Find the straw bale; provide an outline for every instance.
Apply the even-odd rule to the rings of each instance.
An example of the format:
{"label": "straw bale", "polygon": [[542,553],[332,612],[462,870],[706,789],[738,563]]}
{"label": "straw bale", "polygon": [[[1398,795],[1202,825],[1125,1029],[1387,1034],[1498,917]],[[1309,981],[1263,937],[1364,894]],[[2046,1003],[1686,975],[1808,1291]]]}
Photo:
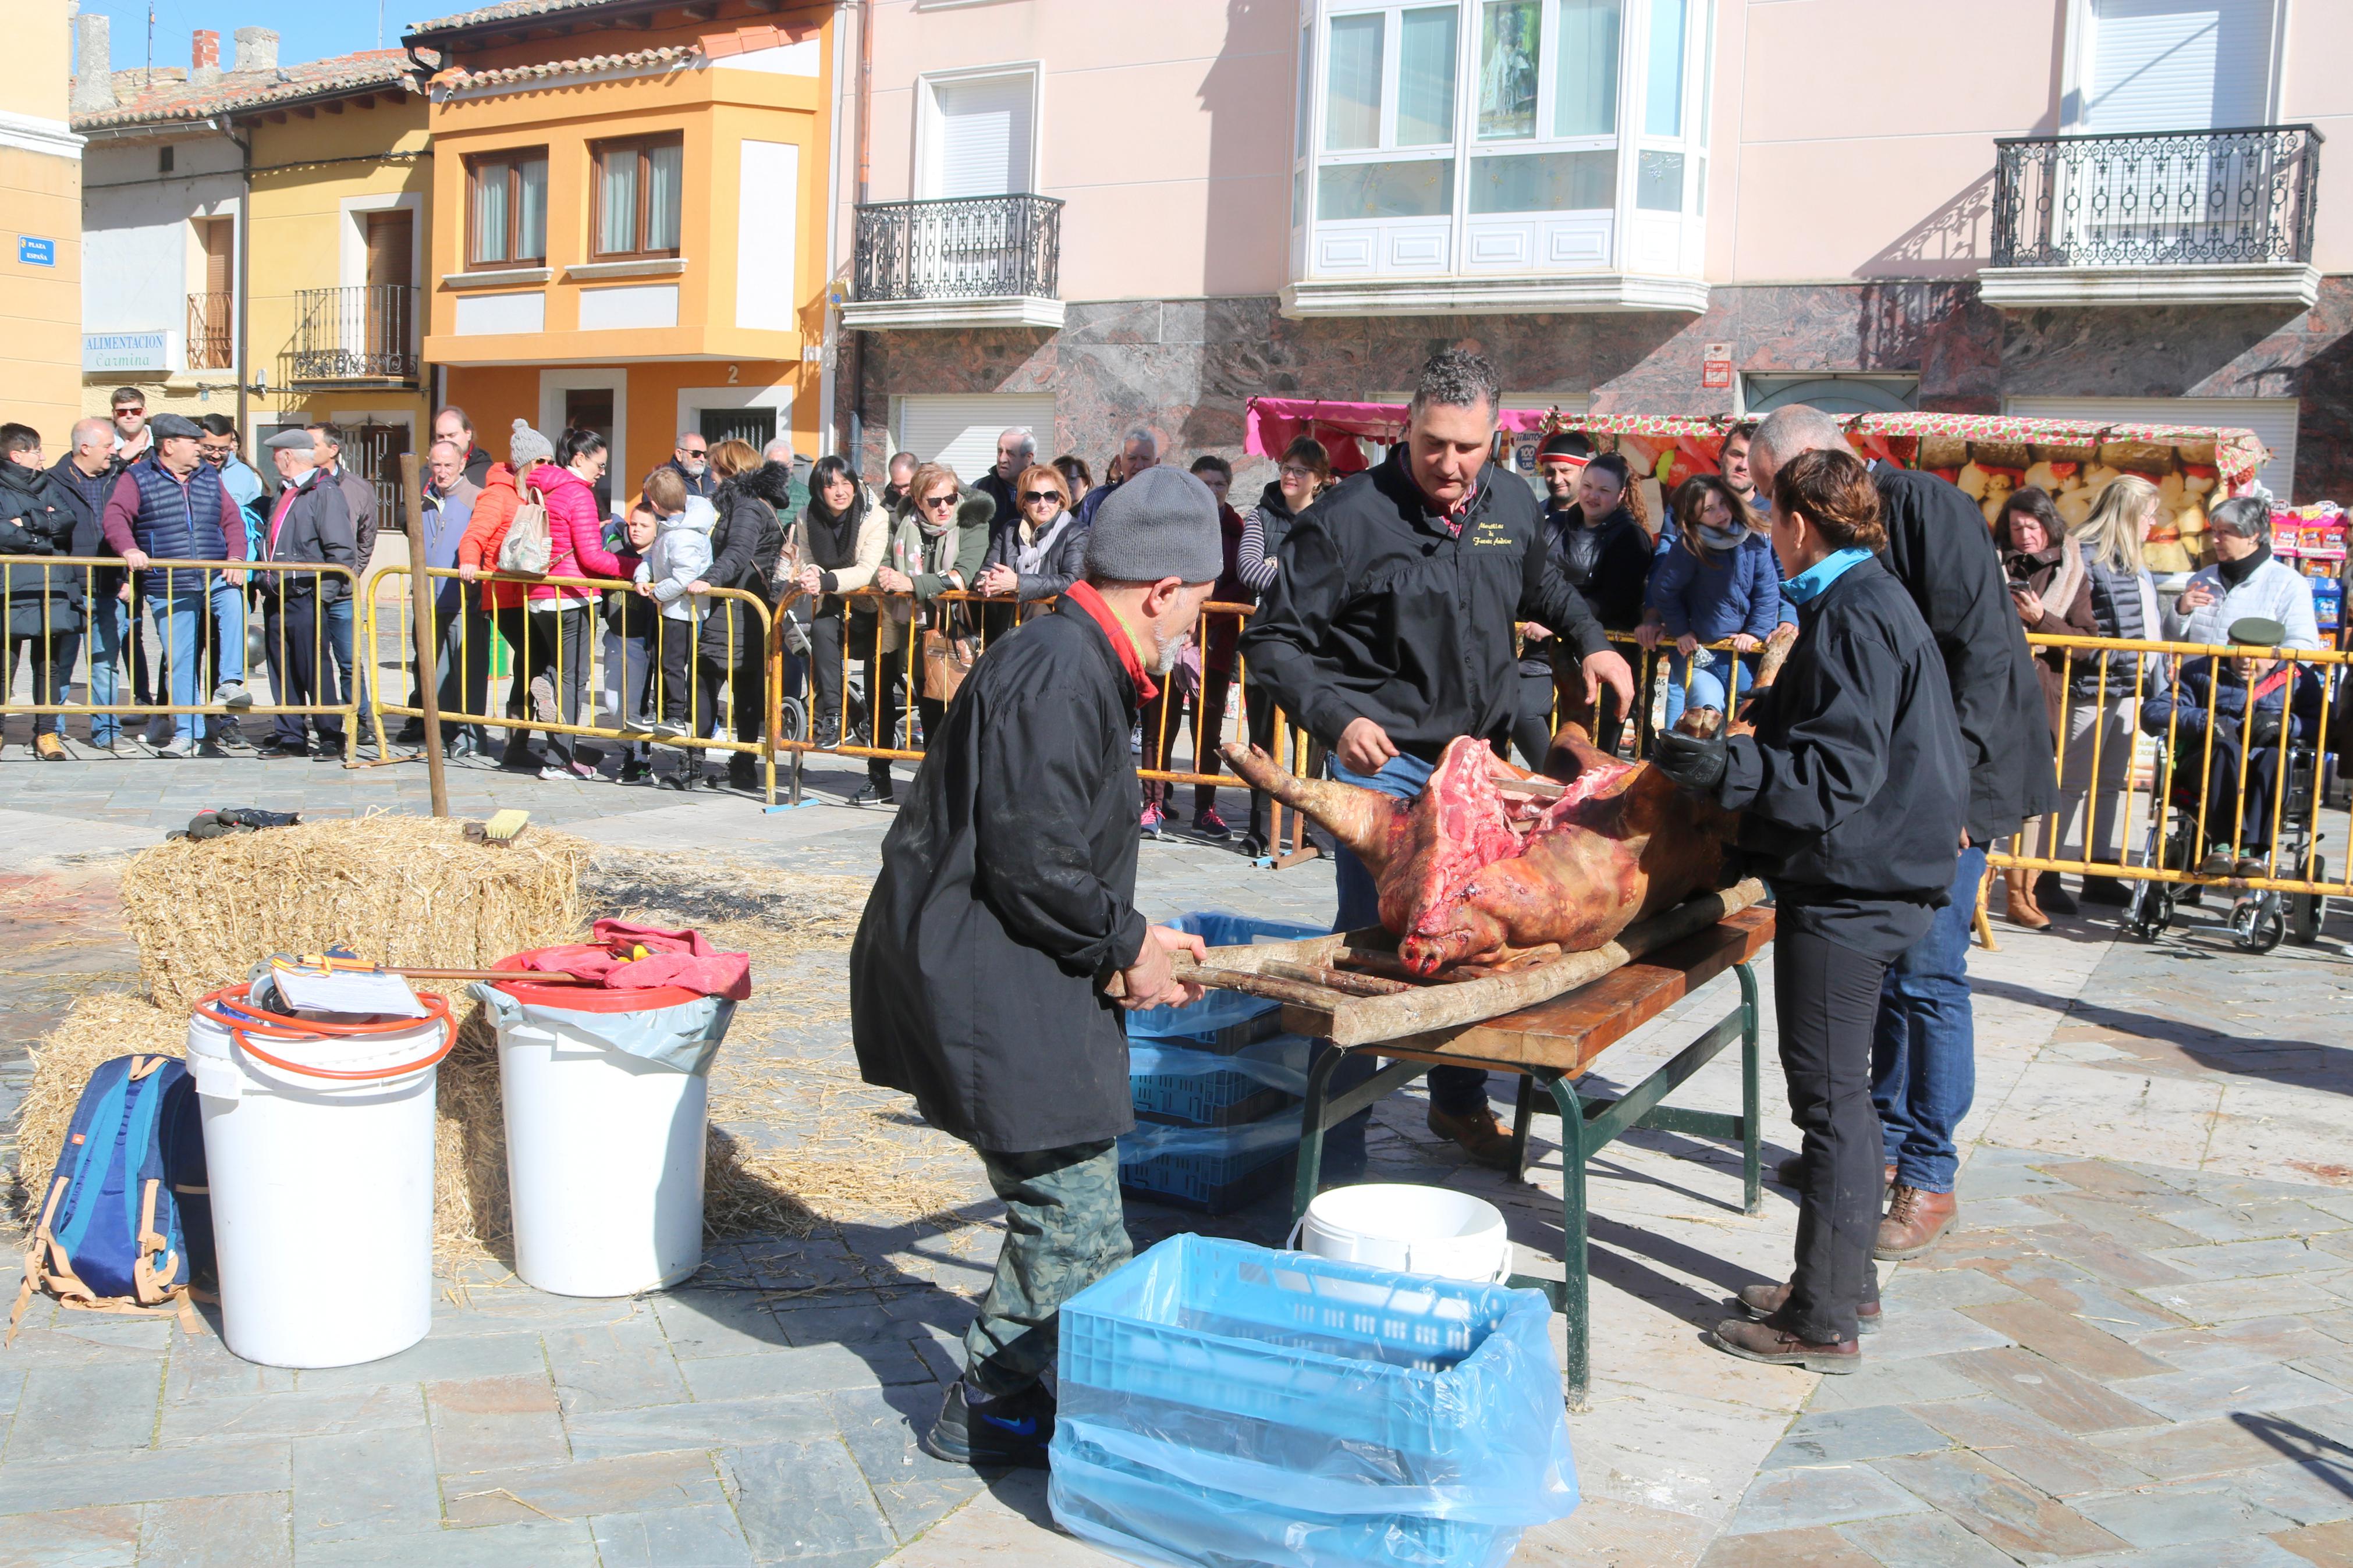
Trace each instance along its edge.
{"label": "straw bale", "polygon": [[[846,1016],[846,980],[838,963],[807,960],[846,951],[870,885],[864,879],[797,874],[705,858],[597,850],[587,908],[654,923],[698,925],[721,949],[752,952],[755,989],[721,1055],[712,1087],[712,1118],[758,1135],[757,1142],[713,1124],[707,1147],[705,1223],[712,1240],[782,1233],[804,1236],[852,1221],[924,1222],[950,1229],[976,1194],[931,1168],[943,1142],[936,1133],[913,1137],[887,1112],[899,1097],[864,1088],[839,1066],[803,1058],[759,1027],[783,1014],[804,1025]],[[448,999],[460,1032],[438,1075],[435,1246],[446,1264],[512,1257],[496,1042],[462,983],[423,984]],[[17,1123],[18,1208],[47,1177],[82,1085],[100,1061],[133,1051],[184,1055],[187,1007],[111,990],[83,994],[34,1052],[34,1075]],[[343,875],[287,867],[278,874],[319,887],[332,913],[305,918],[283,902],[235,939],[200,931],[143,967],[149,984],[201,993],[244,975],[255,959],[272,951],[312,951],[346,932],[333,925],[359,909],[405,908],[398,898],[374,904]],[[470,927],[480,947],[417,952],[376,922],[377,955],[432,967],[477,965],[521,948],[576,937],[585,922],[577,899],[533,901],[510,883],[491,894],[509,902],[501,921],[547,922],[527,937],[481,921]],[[139,900],[182,899],[188,927],[220,921],[226,900],[194,897],[195,856],[145,867]],[[423,859],[414,818],[376,818],[321,826],[405,835],[410,856]],[[403,895],[435,918],[448,909],[448,889],[420,878],[402,880]],[[269,832],[166,850],[258,845]],[[539,836],[535,830],[512,850],[458,849],[512,858]],[[137,924],[145,957],[155,916]],[[574,841],[549,833],[550,847],[571,855]],[[254,878],[249,868],[227,866],[219,874]]]}
{"label": "straw bale", "polygon": [[470,844],[455,820],[375,813],[204,841],[180,840],[144,852],[130,863],[122,876],[123,919],[141,952],[142,975],[158,1005],[183,1010],[208,991],[246,979],[253,965],[274,952],[311,953],[340,942],[372,962],[442,968],[484,967],[514,952],[575,939],[586,923],[578,880],[591,847],[570,835],[533,826],[507,848]]}

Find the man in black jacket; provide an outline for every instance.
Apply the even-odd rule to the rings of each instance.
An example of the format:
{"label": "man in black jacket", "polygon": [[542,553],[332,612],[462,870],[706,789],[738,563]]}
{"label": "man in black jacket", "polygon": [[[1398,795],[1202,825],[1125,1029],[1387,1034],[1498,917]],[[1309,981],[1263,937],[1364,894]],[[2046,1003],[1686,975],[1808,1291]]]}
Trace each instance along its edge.
{"label": "man in black jacket", "polygon": [[[1131,1255],[1118,1194],[1117,1138],[1134,1128],[1122,1008],[1187,1004],[1200,991],[1172,974],[1173,951],[1203,952],[1199,939],[1149,925],[1134,905],[1140,787],[1127,742],[1138,709],[1177,661],[1224,563],[1215,503],[1198,479],[1169,469],[1127,488],[1098,516],[1086,569],[1055,609],[988,647],[955,698],[891,833],[850,957],[853,1037],[865,1080],[912,1093],[927,1122],[974,1144],[1009,1216],[995,1278],[965,1339],[967,1363],[923,1447],[949,1462],[1044,1465],[1053,1406],[1038,1378],[1053,1362],[1060,1305]],[[1104,994],[1114,975],[1123,983],[1120,1003]]]}
{"label": "man in black jacket", "polygon": [[[61,703],[79,647],[83,596],[77,569],[25,562],[0,570],[0,596],[4,596],[7,686],[12,687],[20,650],[29,662],[33,700],[47,704]],[[14,423],[0,425],[0,555],[69,556],[81,513],[68,488],[44,468],[40,436],[32,426]],[[41,761],[68,761],[62,740],[63,715],[52,712],[34,716],[34,754]]]}
{"label": "man in black jacket", "polygon": [[[277,703],[283,708],[336,704],[344,700],[343,681],[337,678],[329,610],[347,601],[348,581],[337,574],[263,571],[258,574],[262,598],[264,648]],[[332,472],[318,465],[318,450],[308,430],[284,429],[266,442],[282,482],[260,542],[262,561],[331,563],[356,571],[360,563],[355,527],[343,487]],[[280,713],[275,720],[275,754],[300,758],[308,752],[304,713]],[[341,714],[320,713],[306,716],[318,730],[321,761],[341,761],[345,742]]]}
{"label": "man in black jacket", "polygon": [[[1450,349],[1426,363],[1409,409],[1406,443],[1385,462],[1335,487],[1300,515],[1279,550],[1280,571],[1240,642],[1243,660],[1287,711],[1332,751],[1335,778],[1404,799],[1419,794],[1447,743],[1461,734],[1504,742],[1518,711],[1520,689],[1513,624],[1535,620],[1552,631],[1581,666],[1589,706],[1604,684],[1616,693],[1620,715],[1632,710],[1632,676],[1546,542],[1533,494],[1510,476],[1482,483],[1500,405],[1496,372],[1482,356]],[[1481,1069],[1443,1068],[1430,1072],[1430,1126],[1484,1164],[1508,1166],[1511,1143],[1489,1107]],[[1378,925],[1378,889],[1359,859],[1339,849],[1337,930]]]}
{"label": "man in black jacket", "polygon": [[[1958,489],[1933,475],[1883,465],[1874,475],[1888,541],[1883,559],[1917,604],[1944,660],[1968,774],[1968,813],[1951,896],[1928,931],[1891,964],[1883,983],[1873,1052],[1873,1086],[1892,1190],[1875,1255],[1882,1259],[1905,1258],[1926,1251],[1956,1218],[1957,1132],[1974,1099],[1974,1023],[1966,966],[1969,932],[1989,848],[2050,808],[2055,795],[2054,750],[2035,666],[1982,513]],[[1849,449],[1841,427],[1820,411],[1799,404],[1776,410],[1757,428],[1747,463],[1759,492],[1770,495],[1779,468],[1806,449]]]}

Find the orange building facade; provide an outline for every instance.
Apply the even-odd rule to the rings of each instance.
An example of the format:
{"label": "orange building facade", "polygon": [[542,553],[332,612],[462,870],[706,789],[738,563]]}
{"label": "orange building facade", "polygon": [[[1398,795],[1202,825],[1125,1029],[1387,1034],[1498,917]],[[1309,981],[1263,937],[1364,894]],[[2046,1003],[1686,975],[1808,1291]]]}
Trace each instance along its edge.
{"label": "orange building facade", "polygon": [[433,204],[426,361],[437,369],[437,400],[466,408],[482,445],[502,459],[512,420],[521,416],[554,439],[570,425],[599,428],[613,449],[608,498],[617,503],[670,455],[681,430],[765,442],[784,436],[805,456],[819,451],[826,279],[826,196],[834,90],[830,9],[780,10],[747,0],[683,6],[588,1],[519,6],[512,3],[421,26],[405,42],[440,58],[432,83]]}

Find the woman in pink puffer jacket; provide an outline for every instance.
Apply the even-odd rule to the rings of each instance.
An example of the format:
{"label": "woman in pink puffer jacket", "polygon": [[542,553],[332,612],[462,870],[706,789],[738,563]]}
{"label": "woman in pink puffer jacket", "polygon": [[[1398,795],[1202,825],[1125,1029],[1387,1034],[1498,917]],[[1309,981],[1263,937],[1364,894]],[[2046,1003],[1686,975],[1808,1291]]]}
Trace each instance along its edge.
{"label": "woman in pink puffer jacket", "polygon": [[[550,538],[549,578],[630,578],[637,558],[617,555],[603,546],[602,526],[592,487],[606,472],[609,458],[605,439],[593,430],[571,429],[556,446],[556,462],[534,467],[523,480],[527,495],[545,507]],[[596,589],[543,582],[527,592],[528,629],[515,677],[528,682],[533,715],[543,724],[577,724],[589,663]],[[543,779],[593,778],[596,770],[576,758],[573,735],[551,730],[547,734],[548,761],[540,773]]]}

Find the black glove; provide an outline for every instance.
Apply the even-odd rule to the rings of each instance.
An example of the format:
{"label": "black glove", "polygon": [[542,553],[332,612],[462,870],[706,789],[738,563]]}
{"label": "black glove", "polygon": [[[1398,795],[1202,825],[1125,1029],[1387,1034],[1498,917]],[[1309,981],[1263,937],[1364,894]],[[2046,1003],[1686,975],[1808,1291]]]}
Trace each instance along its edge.
{"label": "black glove", "polygon": [[1703,738],[1672,731],[1659,734],[1652,760],[1655,766],[1683,789],[1702,795],[1713,792],[1725,777],[1728,768],[1728,743],[1722,734]]}
{"label": "black glove", "polygon": [[2261,710],[2254,715],[2250,727],[2250,741],[2254,747],[2268,747],[2277,744],[2280,739],[2282,728],[2281,715],[2277,711]]}

